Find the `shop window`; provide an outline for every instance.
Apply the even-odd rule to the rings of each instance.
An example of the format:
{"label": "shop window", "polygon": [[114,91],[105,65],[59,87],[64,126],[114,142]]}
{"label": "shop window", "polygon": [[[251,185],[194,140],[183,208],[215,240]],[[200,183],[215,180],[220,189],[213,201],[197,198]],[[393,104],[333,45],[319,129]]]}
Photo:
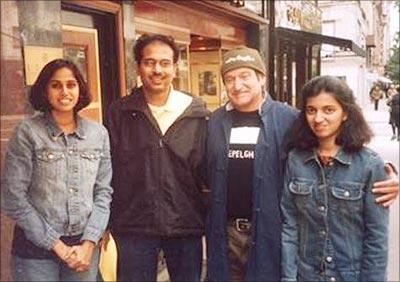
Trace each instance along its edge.
{"label": "shop window", "polygon": [[179,58],[177,64],[176,76],[173,80],[173,88],[181,91],[190,92],[190,86],[189,73],[188,46],[185,44],[178,44],[179,52]]}
{"label": "shop window", "polygon": [[222,83],[219,69],[220,67],[221,50],[211,50],[209,51],[194,51],[190,52],[191,83],[191,93],[196,96],[199,96],[206,102],[208,109],[212,110],[217,108],[221,105],[222,89]]}
{"label": "shop window", "polygon": [[67,46],[69,45],[65,46],[63,51],[64,53],[64,58],[65,58],[73,62],[78,68],[82,74],[86,82],[87,82],[87,56],[85,52],[85,48],[81,46]]}
{"label": "shop window", "polygon": [[312,58],[311,65],[311,77],[309,78],[312,78],[319,75],[320,73],[320,55],[321,45],[315,45],[313,46],[312,47]]}

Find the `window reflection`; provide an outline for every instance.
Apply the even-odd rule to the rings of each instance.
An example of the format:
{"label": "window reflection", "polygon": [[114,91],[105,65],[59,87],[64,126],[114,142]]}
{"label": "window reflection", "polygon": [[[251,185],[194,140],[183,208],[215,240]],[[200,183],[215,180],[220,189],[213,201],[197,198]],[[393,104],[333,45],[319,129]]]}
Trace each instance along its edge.
{"label": "window reflection", "polygon": [[86,65],[87,61],[86,57],[85,48],[83,47],[69,46],[65,46],[63,52],[64,50],[64,58],[72,62],[76,65],[83,76],[85,81],[87,82],[87,67]]}

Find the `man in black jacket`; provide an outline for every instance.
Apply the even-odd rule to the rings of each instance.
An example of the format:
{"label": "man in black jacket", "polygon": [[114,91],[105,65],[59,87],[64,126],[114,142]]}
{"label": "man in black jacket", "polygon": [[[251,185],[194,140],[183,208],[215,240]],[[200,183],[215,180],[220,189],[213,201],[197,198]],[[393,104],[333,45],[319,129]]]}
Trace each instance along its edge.
{"label": "man in black jacket", "polygon": [[201,237],[204,231],[204,216],[205,210],[202,203],[202,184],[200,180],[200,166],[204,155],[206,132],[206,118],[209,114],[200,98],[195,98],[173,89],[171,83],[175,74],[178,57],[178,49],[172,38],[161,35],[143,35],[137,40],[134,50],[137,67],[143,86],[134,89],[131,94],[115,102],[111,107],[108,117],[114,174],[112,183],[114,190],[111,212],[110,227],[118,248],[118,281],[156,281],[158,253],[163,250],[171,280],[176,281],[200,281],[202,251]]}

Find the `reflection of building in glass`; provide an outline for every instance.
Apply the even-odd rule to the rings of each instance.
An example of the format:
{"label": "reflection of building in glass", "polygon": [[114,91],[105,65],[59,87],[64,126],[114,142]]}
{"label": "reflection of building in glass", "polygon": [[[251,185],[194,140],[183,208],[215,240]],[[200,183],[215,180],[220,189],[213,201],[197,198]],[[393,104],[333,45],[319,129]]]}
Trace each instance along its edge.
{"label": "reflection of building in glass", "polygon": [[69,46],[64,48],[64,58],[69,60],[76,64],[78,68],[82,74],[86,82],[87,82],[87,77],[86,60],[86,56],[84,48],[80,47],[75,47]]}

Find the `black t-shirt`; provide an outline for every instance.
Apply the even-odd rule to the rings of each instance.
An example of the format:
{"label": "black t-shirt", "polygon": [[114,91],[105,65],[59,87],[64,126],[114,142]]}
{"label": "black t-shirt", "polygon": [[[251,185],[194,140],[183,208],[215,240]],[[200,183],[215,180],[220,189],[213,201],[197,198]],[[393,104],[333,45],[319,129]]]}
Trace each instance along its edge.
{"label": "black t-shirt", "polygon": [[253,173],[253,163],[255,155],[255,146],[257,142],[260,131],[261,120],[258,111],[248,112],[239,112],[233,109],[232,113],[233,121],[230,137],[228,156],[228,172],[227,183],[228,187],[227,200],[227,214],[228,218],[244,218],[251,219],[252,209],[252,195]]}

